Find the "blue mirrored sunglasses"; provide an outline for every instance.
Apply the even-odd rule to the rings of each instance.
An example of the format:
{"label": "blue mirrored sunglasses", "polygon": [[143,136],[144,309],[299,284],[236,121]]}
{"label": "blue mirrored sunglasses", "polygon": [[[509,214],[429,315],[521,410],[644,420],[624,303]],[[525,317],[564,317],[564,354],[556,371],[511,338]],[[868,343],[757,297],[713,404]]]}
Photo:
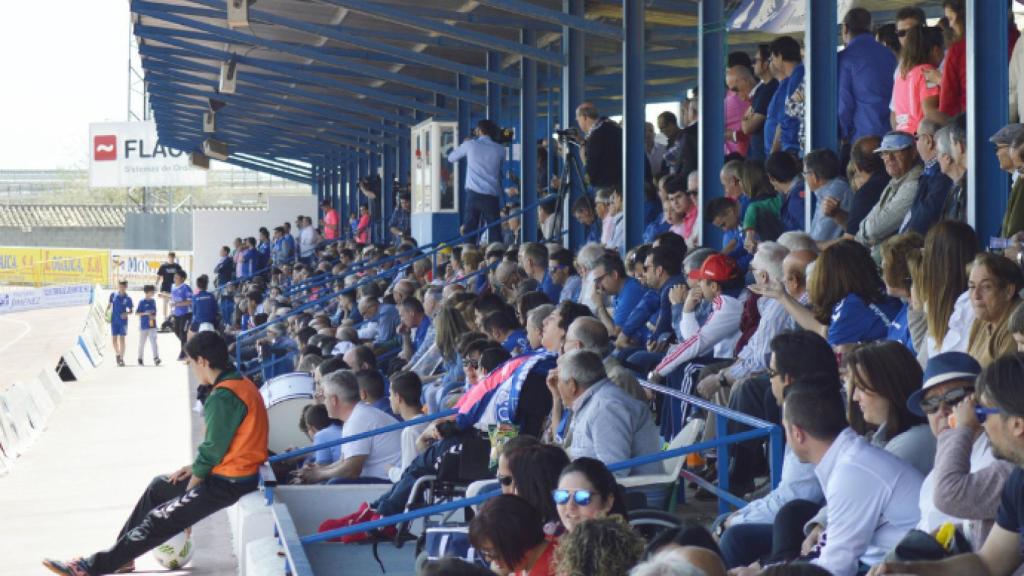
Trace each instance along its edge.
{"label": "blue mirrored sunglasses", "polygon": [[979,424],[983,424],[985,422],[989,415],[999,414],[1001,410],[997,408],[991,408],[976,406],[975,409],[975,414]]}
{"label": "blue mirrored sunglasses", "polygon": [[553,501],[558,505],[567,505],[571,497],[578,506],[585,506],[589,505],[592,499],[592,495],[590,491],[586,490],[580,490],[572,491],[561,489],[552,490]]}

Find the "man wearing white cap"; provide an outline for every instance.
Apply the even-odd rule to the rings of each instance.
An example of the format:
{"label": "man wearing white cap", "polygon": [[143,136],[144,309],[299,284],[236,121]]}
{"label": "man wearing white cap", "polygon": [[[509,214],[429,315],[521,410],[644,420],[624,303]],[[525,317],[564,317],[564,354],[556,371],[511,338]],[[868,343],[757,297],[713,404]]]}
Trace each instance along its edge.
{"label": "man wearing white cap", "polygon": [[861,223],[856,236],[856,240],[872,248],[873,254],[878,254],[882,242],[897,232],[904,217],[912,205],[917,192],[918,182],[923,170],[915,145],[915,137],[907,132],[894,131],[886,134],[882,140],[881,145],[875,152],[881,155],[887,172],[892,179],[883,191],[878,202]]}

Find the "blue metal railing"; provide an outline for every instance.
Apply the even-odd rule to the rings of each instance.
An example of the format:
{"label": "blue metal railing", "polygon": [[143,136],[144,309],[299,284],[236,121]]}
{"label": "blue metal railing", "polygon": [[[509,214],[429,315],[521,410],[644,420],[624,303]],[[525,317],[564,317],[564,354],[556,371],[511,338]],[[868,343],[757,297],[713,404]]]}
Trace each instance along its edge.
{"label": "blue metal railing", "polygon": [[[780,481],[783,455],[782,431],[779,426],[675,390],[641,380],[643,387],[673,397],[714,414],[719,431],[727,430],[728,421],[732,421],[754,428],[743,432],[721,435],[715,439],[697,443],[676,449],[662,451],[611,464],[608,469],[614,472],[717,448],[719,462],[728,463],[728,446],[767,437],[769,441],[770,481],[774,489]],[[286,520],[278,526],[279,537],[289,557],[305,558],[304,545],[325,541],[477,505],[496,495],[496,493],[488,493],[390,516],[372,521],[296,538],[293,530],[286,530],[292,521],[286,509],[275,508],[275,519],[279,514]],[[744,500],[728,492],[728,465],[719,465],[717,486],[684,472],[684,476],[691,477],[718,496],[720,513],[728,512],[730,506],[741,508],[747,504]],[[275,457],[281,460],[324,448],[382,433],[395,431],[404,427],[439,418],[451,414],[439,413],[344,439],[333,441]],[[306,566],[297,561],[288,565],[289,573],[295,576],[313,576],[312,571],[305,571]]]}
{"label": "blue metal railing", "polygon": [[[437,242],[430,245],[431,250],[397,267],[386,270],[374,276],[363,279],[352,286],[337,290],[321,296],[314,300],[293,308],[285,315],[270,320],[266,323],[241,332],[236,335],[236,363],[240,366],[242,362],[242,353],[243,345],[266,330],[273,323],[280,322],[310,309],[326,303],[344,293],[352,292],[366,284],[394,273],[399,273],[411,267],[415,260],[433,256],[446,246],[457,244],[467,239],[478,235],[492,226],[500,226],[501,223],[518,216],[527,210],[536,208],[540,203],[556,196],[548,195],[529,206],[523,207],[496,221],[490,223],[472,232],[458,236],[445,242]],[[346,277],[343,275],[331,279],[336,280]],[[398,255],[387,257],[395,259]]]}

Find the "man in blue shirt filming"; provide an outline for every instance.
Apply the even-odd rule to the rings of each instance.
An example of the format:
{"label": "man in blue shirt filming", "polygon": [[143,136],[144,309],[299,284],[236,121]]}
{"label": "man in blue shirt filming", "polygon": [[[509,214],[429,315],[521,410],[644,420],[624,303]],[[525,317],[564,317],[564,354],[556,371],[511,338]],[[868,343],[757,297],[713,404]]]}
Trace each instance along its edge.
{"label": "man in blue shirt filming", "polygon": [[[473,232],[499,219],[501,188],[501,167],[505,153],[504,146],[495,142],[499,129],[492,121],[485,119],[479,122],[474,132],[474,138],[465,141],[448,155],[448,161],[454,163],[466,158],[466,174],[465,189],[467,194],[464,220],[460,230],[462,234]],[[491,225],[488,229],[488,242],[501,239],[499,227]]]}

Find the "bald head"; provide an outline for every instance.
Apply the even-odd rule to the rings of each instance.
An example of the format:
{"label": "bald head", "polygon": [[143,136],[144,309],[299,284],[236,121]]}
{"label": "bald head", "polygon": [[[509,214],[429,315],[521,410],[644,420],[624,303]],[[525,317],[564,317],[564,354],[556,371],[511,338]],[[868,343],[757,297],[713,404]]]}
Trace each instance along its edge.
{"label": "bald head", "polygon": [[817,256],[815,252],[808,250],[797,250],[789,253],[783,260],[783,282],[787,292],[793,297],[798,298],[806,291],[806,285],[807,269],[809,264],[816,260]]}
{"label": "bald head", "polygon": [[588,133],[597,122],[599,118],[598,110],[595,104],[591,102],[584,102],[576,108],[576,119],[580,128],[584,133]]}
{"label": "bald head", "polygon": [[578,341],[578,348],[604,354],[609,344],[609,334],[604,324],[596,318],[588,316],[584,316],[576,319],[570,324],[566,332],[565,341],[567,347],[566,351],[577,348],[576,344]]}

